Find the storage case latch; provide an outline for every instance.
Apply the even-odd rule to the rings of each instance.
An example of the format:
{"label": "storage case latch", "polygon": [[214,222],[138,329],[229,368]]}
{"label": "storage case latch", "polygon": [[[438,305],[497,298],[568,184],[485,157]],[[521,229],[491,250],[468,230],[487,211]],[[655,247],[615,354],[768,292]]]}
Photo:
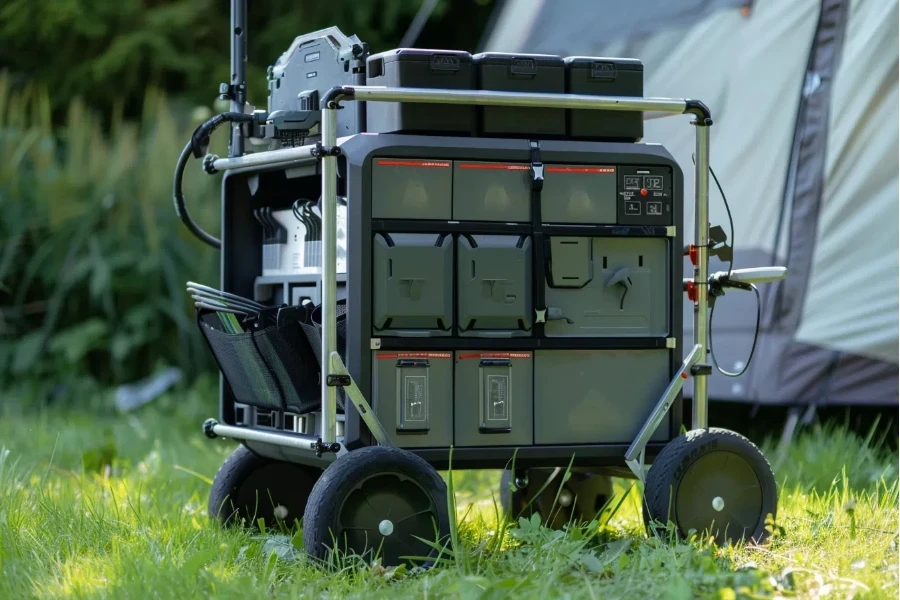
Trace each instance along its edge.
{"label": "storage case latch", "polygon": [[398,359],[396,364],[397,382],[396,388],[398,417],[397,424],[397,432],[402,434],[423,433],[430,431],[429,416],[429,389],[430,385],[429,376],[429,361],[424,358]]}

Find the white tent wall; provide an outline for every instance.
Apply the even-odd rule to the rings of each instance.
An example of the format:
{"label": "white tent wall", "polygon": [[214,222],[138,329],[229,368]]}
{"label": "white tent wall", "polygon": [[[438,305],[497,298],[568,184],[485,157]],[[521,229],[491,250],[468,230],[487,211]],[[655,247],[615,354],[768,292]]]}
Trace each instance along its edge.
{"label": "white tent wall", "polygon": [[898,232],[898,126],[898,17],[898,2],[879,0],[857,0],[851,4],[842,60],[834,81],[827,148],[826,178],[806,299],[796,337],[797,341],[894,363],[898,362]]}
{"label": "white tent wall", "polygon": [[[714,118],[711,139],[712,165],[728,197],[735,224],[735,267],[789,263],[791,285],[768,286],[763,291],[764,310],[763,329],[754,362],[743,378],[731,379],[716,375],[709,381],[712,398],[770,403],[896,403],[898,331],[897,185],[897,0],[717,0],[637,0],[609,5],[591,0],[506,0],[482,50],[600,56],[635,56],[645,64],[645,96],[695,97],[709,104]],[[717,303],[713,328],[716,356],[723,369],[740,370],[753,341],[756,307],[754,295],[735,292]],[[694,133],[683,118],[646,121],[644,141],[663,143],[683,168],[687,200],[692,199]],[[711,221],[730,233],[723,201],[711,180]],[[685,240],[693,236],[693,206],[685,203]],[[686,306],[685,321],[690,325],[691,309]]]}

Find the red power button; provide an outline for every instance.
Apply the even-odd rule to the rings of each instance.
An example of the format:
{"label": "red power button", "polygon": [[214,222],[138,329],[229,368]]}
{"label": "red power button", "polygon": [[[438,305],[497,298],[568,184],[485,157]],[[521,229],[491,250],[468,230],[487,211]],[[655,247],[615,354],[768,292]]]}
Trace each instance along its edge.
{"label": "red power button", "polygon": [[647,196],[648,194],[648,193],[647,189],[643,188],[640,190],[640,194],[643,196]]}

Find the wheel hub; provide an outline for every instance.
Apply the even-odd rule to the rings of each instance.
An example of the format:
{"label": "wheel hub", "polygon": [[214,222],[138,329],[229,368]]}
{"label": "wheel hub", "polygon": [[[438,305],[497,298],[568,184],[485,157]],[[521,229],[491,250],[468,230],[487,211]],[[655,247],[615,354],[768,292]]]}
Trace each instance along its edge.
{"label": "wheel hub", "polygon": [[394,524],[389,520],[386,519],[381,521],[378,528],[380,533],[385,537],[389,536],[393,533],[394,529]]}
{"label": "wheel hub", "polygon": [[[762,512],[763,501],[761,484],[752,467],[739,455],[725,451],[715,451],[701,456],[687,469],[678,486],[676,501],[677,522],[684,535],[691,530],[701,533],[708,532],[722,542],[741,538],[757,529]],[[713,494],[712,490],[727,492],[723,494]]]}
{"label": "wheel hub", "polygon": [[361,482],[347,497],[340,510],[339,517],[339,539],[345,540],[346,547],[361,556],[374,551],[379,552],[385,564],[400,564],[406,556],[427,556],[431,549],[416,538],[432,539],[437,512],[428,494],[414,481],[399,474],[385,473],[372,476]]}

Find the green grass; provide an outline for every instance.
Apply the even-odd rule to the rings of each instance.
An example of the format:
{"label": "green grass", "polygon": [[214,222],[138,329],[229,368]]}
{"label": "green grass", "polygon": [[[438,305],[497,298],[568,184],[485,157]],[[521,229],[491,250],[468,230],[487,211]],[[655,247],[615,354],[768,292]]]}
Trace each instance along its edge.
{"label": "green grass", "polygon": [[292,545],[292,533],[266,536],[222,528],[209,522],[205,509],[210,480],[234,444],[203,437],[199,425],[212,411],[213,385],[166,397],[139,413],[124,415],[54,411],[5,414],[0,422],[0,598],[106,597],[111,598],[322,598],[663,598],[818,597],[830,592],[834,597],[891,598],[898,597],[898,491],[897,454],[877,448],[878,440],[863,440],[839,427],[807,431],[781,456],[771,454],[781,486],[780,512],[773,539],[762,548],[717,549],[699,539],[687,544],[647,537],[641,526],[638,494],[629,481],[616,482],[625,499],[618,510],[601,516],[602,526],[557,533],[528,522],[498,528],[492,499],[500,475],[496,472],[455,472],[452,480],[461,521],[455,561],[427,573],[387,570],[347,561],[339,572],[328,572],[309,563]]}

